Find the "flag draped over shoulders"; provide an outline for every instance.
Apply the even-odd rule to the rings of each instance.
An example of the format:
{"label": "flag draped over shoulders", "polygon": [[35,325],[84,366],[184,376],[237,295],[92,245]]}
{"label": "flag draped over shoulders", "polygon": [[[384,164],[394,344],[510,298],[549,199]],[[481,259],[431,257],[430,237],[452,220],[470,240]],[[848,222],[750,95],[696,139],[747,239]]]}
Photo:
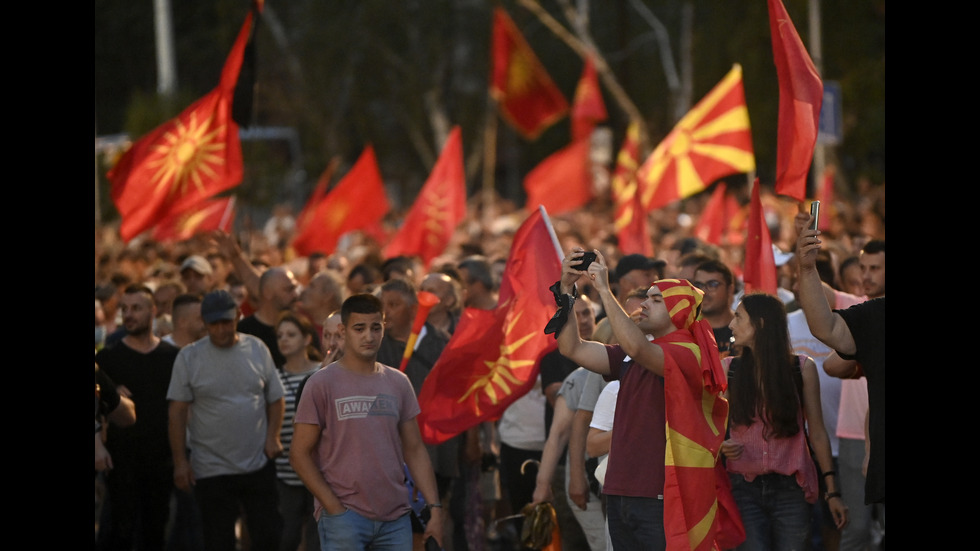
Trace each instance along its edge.
{"label": "flag draped over shoulders", "polygon": [[232,116],[233,98],[247,43],[252,34],[254,13],[249,12],[223,68],[219,85],[187,108],[175,118],[168,121],[142,137],[130,147],[108,174],[111,185],[110,195],[122,218],[119,235],[127,242],[169,216],[191,207],[212,196],[241,183],[243,171],[239,127]]}
{"label": "flag draped over shoulders", "polygon": [[498,419],[509,405],[528,392],[537,378],[540,358],[555,348],[556,341],[542,331],[554,310],[554,298],[548,287],[561,276],[561,262],[553,232],[541,208],[532,212],[516,232],[503,275],[497,308],[490,310],[466,308],[450,341],[426,378],[419,395],[421,411],[417,419],[426,444],[438,444],[482,422]]}
{"label": "flag draped over shoulders", "polygon": [[664,379],[667,438],[665,457],[664,521],[667,549],[703,550],[732,548],[744,540],[745,534],[741,519],[731,494],[727,473],[719,461],[720,449],[725,437],[728,415],[728,402],[721,394],[728,386],[710,325],[699,316],[699,307],[703,294],[685,280],[662,280],[657,283],[675,326],[687,327],[658,338],[654,341],[665,349]]}

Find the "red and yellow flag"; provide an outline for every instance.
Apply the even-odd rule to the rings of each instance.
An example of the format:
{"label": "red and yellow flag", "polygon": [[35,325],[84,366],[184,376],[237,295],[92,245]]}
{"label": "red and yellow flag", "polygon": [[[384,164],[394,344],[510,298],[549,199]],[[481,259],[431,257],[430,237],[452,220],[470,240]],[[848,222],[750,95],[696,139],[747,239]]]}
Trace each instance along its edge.
{"label": "red and yellow flag", "polygon": [[490,93],[497,101],[501,116],[528,140],[534,140],[547,128],[567,114],[568,103],[503,7],[495,7],[494,12],[492,39],[493,60]]}
{"label": "red and yellow flag", "polygon": [[620,250],[625,254],[642,254],[649,257],[654,255],[652,244],[648,231],[646,210],[642,206],[640,189],[642,182],[636,177],[639,166],[639,125],[634,121],[628,127],[626,137],[617,156],[617,163],[611,180],[611,192],[614,209],[614,231],[617,236]]}
{"label": "red and yellow flag", "polygon": [[606,120],[608,115],[602,96],[596,71],[592,57],[587,56],[581,77],[576,88],[571,114],[572,141],[589,138],[596,124]]}
{"label": "red and yellow flag", "polygon": [[527,210],[537,209],[539,205],[555,215],[575,210],[585,205],[593,198],[590,153],[590,140],[586,138],[574,142],[547,157],[526,175],[523,186],[527,195],[525,206]]}
{"label": "red and yellow flag", "polygon": [[205,200],[194,207],[169,216],[156,225],[151,236],[153,240],[161,242],[174,242],[186,240],[196,235],[216,230],[221,230],[227,233],[231,231],[235,216],[234,205],[236,199],[232,196],[223,198]]}
{"label": "red and yellow flag", "polygon": [[741,65],[736,64],[723,80],[683,117],[639,169],[639,178],[649,182],[649,187],[642,194],[644,207],[649,211],[662,207],[674,201],[696,194],[718,179],[733,174],[750,172],[756,169],[750,127],[743,86]]}
{"label": "red and yellow flag", "polygon": [[543,331],[554,310],[554,298],[548,287],[561,276],[561,261],[557,240],[542,208],[533,211],[516,232],[502,279],[498,306],[493,310],[465,309],[455,332],[425,381],[419,395],[421,411],[418,420],[424,441],[429,444],[438,444],[484,421],[498,419],[507,407],[530,390],[538,376],[540,358],[555,348],[557,342]]}
{"label": "red and yellow flag", "polygon": [[155,225],[168,216],[191,207],[205,199],[238,185],[241,181],[243,172],[239,127],[232,117],[233,98],[246,46],[253,29],[253,13],[249,12],[223,68],[219,86],[187,108],[181,114],[153,130],[132,145],[107,175],[112,184],[110,195],[122,218],[120,237],[127,242]]}
{"label": "red and yellow flag", "polygon": [[805,201],[807,177],[817,139],[823,92],[823,85],[819,75],[800,38],[781,0],[768,0],[768,4],[773,53],[779,84],[779,103],[777,137],[777,164],[775,193],[789,196],[799,201]]}
{"label": "red and yellow flag", "polygon": [[318,251],[328,254],[333,252],[341,236],[348,232],[369,227],[381,220],[390,210],[388,199],[372,145],[368,145],[352,168],[315,208],[311,221],[307,226],[297,233],[292,243],[293,248],[300,256],[308,256],[312,253]]}
{"label": "red and yellow flag", "polygon": [[383,256],[389,258],[401,255],[418,256],[426,268],[433,259],[444,252],[458,226],[466,215],[466,187],[460,127],[456,126],[451,131],[443,150],[432,171],[398,232],[383,250]]}
{"label": "red and yellow flag", "polygon": [[738,216],[742,208],[734,195],[727,193],[727,187],[725,182],[718,182],[707,203],[701,213],[694,230],[694,236],[707,243],[722,245],[724,240],[733,238],[733,232],[739,232],[742,228],[736,224],[744,223],[744,217]]}
{"label": "red and yellow flag", "polygon": [[754,183],[752,191],[747,235],[745,247],[745,257],[743,271],[743,278],[745,285],[745,292],[762,291],[773,295],[777,295],[778,279],[772,245],[771,237],[760,197],[759,182],[758,177]]}

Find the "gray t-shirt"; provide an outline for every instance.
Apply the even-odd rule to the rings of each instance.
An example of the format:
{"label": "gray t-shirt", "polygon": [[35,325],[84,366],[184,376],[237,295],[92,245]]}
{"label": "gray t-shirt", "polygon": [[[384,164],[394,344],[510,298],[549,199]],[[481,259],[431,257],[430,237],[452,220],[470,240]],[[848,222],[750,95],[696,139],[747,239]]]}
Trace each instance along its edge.
{"label": "gray t-shirt", "polygon": [[239,341],[230,348],[216,348],[207,337],[183,347],[176,359],[167,395],[168,400],[192,403],[188,424],[189,445],[193,472],[198,479],[222,475],[251,473],[262,468],[268,462],[264,452],[268,423],[266,406],[284,397],[284,390],[269,350],[261,340],[251,335],[239,333]]}
{"label": "gray t-shirt", "polygon": [[558,395],[564,396],[568,407],[574,411],[581,409],[585,411],[594,411],[596,401],[600,393],[607,383],[600,374],[588,370],[580,367],[567,376],[559,390]]}

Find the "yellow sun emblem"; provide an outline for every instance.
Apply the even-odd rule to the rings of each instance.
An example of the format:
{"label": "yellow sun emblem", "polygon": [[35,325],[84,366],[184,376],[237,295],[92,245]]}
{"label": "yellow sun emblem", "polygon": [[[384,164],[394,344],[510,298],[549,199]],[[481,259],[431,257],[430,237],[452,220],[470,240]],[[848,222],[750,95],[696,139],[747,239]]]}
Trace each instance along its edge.
{"label": "yellow sun emblem", "polygon": [[[482,393],[490,400],[491,404],[496,405],[500,399],[512,393],[514,387],[522,385],[523,381],[513,374],[513,370],[527,367],[534,364],[533,360],[512,358],[513,354],[530,339],[534,336],[532,332],[513,341],[511,337],[515,325],[523,314],[518,314],[506,327],[504,337],[500,347],[500,355],[496,360],[484,362],[488,369],[487,373],[479,377],[457,402],[462,403],[471,395]],[[474,396],[477,415],[480,415],[479,405],[480,401],[478,397]]]}
{"label": "yellow sun emblem", "polygon": [[168,197],[186,195],[191,184],[199,191],[204,191],[206,180],[214,179],[217,175],[214,165],[221,166],[224,162],[225,142],[220,138],[224,135],[225,124],[214,126],[214,111],[203,121],[198,122],[199,112],[195,111],[185,120],[178,119],[171,130],[164,135],[162,144],[154,146],[154,155],[149,164],[153,174],[151,178],[156,194],[166,191]]}

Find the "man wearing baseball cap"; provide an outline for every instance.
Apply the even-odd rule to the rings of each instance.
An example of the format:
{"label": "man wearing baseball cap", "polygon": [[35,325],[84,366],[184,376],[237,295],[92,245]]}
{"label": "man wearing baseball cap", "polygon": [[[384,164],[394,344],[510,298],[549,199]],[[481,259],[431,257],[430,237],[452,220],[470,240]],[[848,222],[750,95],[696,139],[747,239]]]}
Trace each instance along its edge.
{"label": "man wearing baseball cap", "polygon": [[199,255],[191,255],[186,258],[181,265],[179,271],[181,281],[187,289],[188,292],[203,295],[211,291],[213,286],[213,271],[209,262],[203,257]]}
{"label": "man wearing baseball cap", "polygon": [[[259,338],[236,331],[240,315],[237,304],[227,290],[208,292],[200,305],[208,336],[182,348],[176,359],[167,397],[170,401],[170,441],[174,464],[174,482],[180,491],[193,491],[201,509],[205,549],[235,550],[235,526],[240,510],[244,510],[253,549],[275,549],[278,544],[283,523],[279,514],[274,460],[283,450],[279,437],[284,411],[283,388],[269,350]],[[188,440],[193,453],[186,455]]]}

